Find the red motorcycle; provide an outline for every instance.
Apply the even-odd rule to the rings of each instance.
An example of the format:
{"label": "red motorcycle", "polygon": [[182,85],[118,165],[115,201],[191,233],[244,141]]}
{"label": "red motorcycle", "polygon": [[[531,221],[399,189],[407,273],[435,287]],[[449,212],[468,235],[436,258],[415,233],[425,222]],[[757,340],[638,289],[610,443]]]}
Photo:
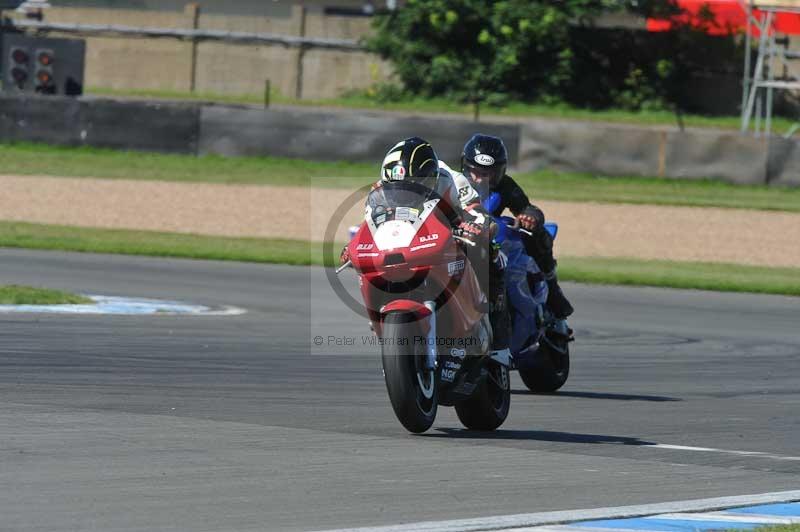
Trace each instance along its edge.
{"label": "red motorcycle", "polygon": [[370,321],[380,347],[387,391],[396,416],[404,427],[414,433],[424,432],[433,424],[439,405],[454,406],[460,420],[468,429],[493,430],[502,425],[508,414],[510,401],[509,352],[490,352],[492,331],[488,317],[489,306],[464,248],[475,243],[455,235],[440,208],[440,200],[434,192],[412,183],[399,181],[385,184],[371,192],[367,200],[365,219],[348,245],[350,260],[336,272],[352,265],[358,274],[361,292]]}

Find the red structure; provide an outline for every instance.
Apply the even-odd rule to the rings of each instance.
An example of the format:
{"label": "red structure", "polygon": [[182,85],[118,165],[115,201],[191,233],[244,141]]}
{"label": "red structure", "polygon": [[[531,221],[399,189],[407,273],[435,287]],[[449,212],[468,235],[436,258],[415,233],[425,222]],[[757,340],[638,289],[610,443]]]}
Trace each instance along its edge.
{"label": "red structure", "polygon": [[[671,30],[678,26],[689,24],[711,35],[728,35],[732,33],[744,33],[747,29],[747,17],[746,12],[747,0],[677,0],[678,5],[684,12],[669,19],[647,19],[647,31],[659,32]],[[783,12],[776,14],[771,26],[779,33],[794,35],[800,35],[800,14]],[[754,6],[752,15],[759,20],[763,21],[766,15],[763,11]],[[750,24],[751,35],[758,36],[760,31],[757,26]]]}

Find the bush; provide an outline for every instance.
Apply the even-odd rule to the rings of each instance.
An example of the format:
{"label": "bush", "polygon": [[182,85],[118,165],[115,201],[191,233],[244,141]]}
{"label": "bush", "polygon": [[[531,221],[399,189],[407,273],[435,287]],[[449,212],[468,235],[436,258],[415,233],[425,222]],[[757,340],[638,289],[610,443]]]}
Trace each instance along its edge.
{"label": "bush", "polygon": [[[461,102],[479,101],[495,107],[514,101],[566,104],[594,108],[616,107],[633,110],[658,110],[675,108],[698,110],[691,87],[697,79],[707,79],[722,74],[732,79],[740,75],[743,49],[732,37],[708,37],[699,28],[685,27],[673,32],[658,34],[626,29],[603,29],[592,27],[593,16],[623,3],[606,0],[564,0],[557,2],[542,0],[408,0],[405,7],[375,19],[375,35],[367,42],[370,48],[392,63],[403,86],[376,90],[378,98],[389,101],[396,97],[446,97]],[[668,0],[641,0],[633,4],[642,14],[675,13],[675,6]]]}
{"label": "bush", "polygon": [[517,0],[409,0],[405,7],[376,20],[376,34],[368,43],[370,48],[391,61],[408,91],[416,95],[454,97],[464,100],[484,99],[491,93],[514,99],[531,98],[554,93],[572,77],[573,55],[569,45],[569,23],[598,9],[588,6],[600,3],[586,0],[567,0],[560,2]]}

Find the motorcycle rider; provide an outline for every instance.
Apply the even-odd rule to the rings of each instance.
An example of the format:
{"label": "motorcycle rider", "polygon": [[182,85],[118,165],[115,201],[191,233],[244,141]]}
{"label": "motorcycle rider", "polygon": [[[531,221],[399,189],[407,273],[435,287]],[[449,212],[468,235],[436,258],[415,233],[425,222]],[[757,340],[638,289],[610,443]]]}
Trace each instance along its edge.
{"label": "motorcycle rider", "polygon": [[[521,227],[532,234],[522,236],[526,251],[535,261],[544,274],[548,287],[547,305],[555,317],[562,320],[571,315],[574,309],[565,296],[557,281],[556,268],[557,262],[553,255],[553,238],[544,226],[545,217],[542,211],[531,203],[524,191],[506,172],[508,160],[506,148],[501,138],[482,134],[475,134],[466,143],[462,152],[461,171],[481,194],[499,193],[501,200],[499,205],[491,215],[498,216],[507,208],[514,214]],[[463,194],[470,195],[471,191],[467,190]]]}
{"label": "motorcycle rider", "polygon": [[[490,305],[489,316],[493,331],[492,351],[508,351],[510,334],[504,277],[502,270],[504,266],[504,257],[492,243],[492,236],[498,231],[495,222],[479,205],[465,211],[459,198],[459,188],[472,187],[461,175],[457,186],[454,180],[455,173],[439,160],[431,144],[420,137],[412,137],[399,142],[388,151],[383,160],[380,180],[373,185],[373,190],[387,183],[398,182],[415,183],[434,193],[440,200],[440,208],[450,223],[454,234],[475,243],[474,247],[466,246],[466,254],[477,275],[481,288],[486,295]],[[342,264],[350,259],[346,245],[340,258]],[[477,198],[477,192],[473,191],[473,195]]]}

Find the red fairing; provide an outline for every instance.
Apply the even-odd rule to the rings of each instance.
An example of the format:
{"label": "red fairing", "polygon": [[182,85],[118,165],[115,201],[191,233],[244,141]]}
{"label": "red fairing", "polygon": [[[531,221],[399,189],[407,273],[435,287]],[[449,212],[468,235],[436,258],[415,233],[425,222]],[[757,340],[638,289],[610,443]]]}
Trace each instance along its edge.
{"label": "red fairing", "polygon": [[475,275],[463,251],[453,238],[450,224],[435,212],[426,219],[408,246],[379,250],[366,223],[362,224],[348,246],[353,265],[360,277],[359,282],[363,298],[376,333],[382,335],[382,320],[389,311],[405,311],[423,318],[427,316],[423,301],[427,298],[435,299],[437,303],[437,336],[457,338],[468,336],[482,316],[482,309],[485,298],[480,289]]}
{"label": "red fairing", "polygon": [[403,299],[397,299],[383,306],[380,310],[381,314],[385,315],[391,312],[407,312],[415,314],[421,317],[428,317],[431,313],[430,309],[421,303],[415,301]]}

